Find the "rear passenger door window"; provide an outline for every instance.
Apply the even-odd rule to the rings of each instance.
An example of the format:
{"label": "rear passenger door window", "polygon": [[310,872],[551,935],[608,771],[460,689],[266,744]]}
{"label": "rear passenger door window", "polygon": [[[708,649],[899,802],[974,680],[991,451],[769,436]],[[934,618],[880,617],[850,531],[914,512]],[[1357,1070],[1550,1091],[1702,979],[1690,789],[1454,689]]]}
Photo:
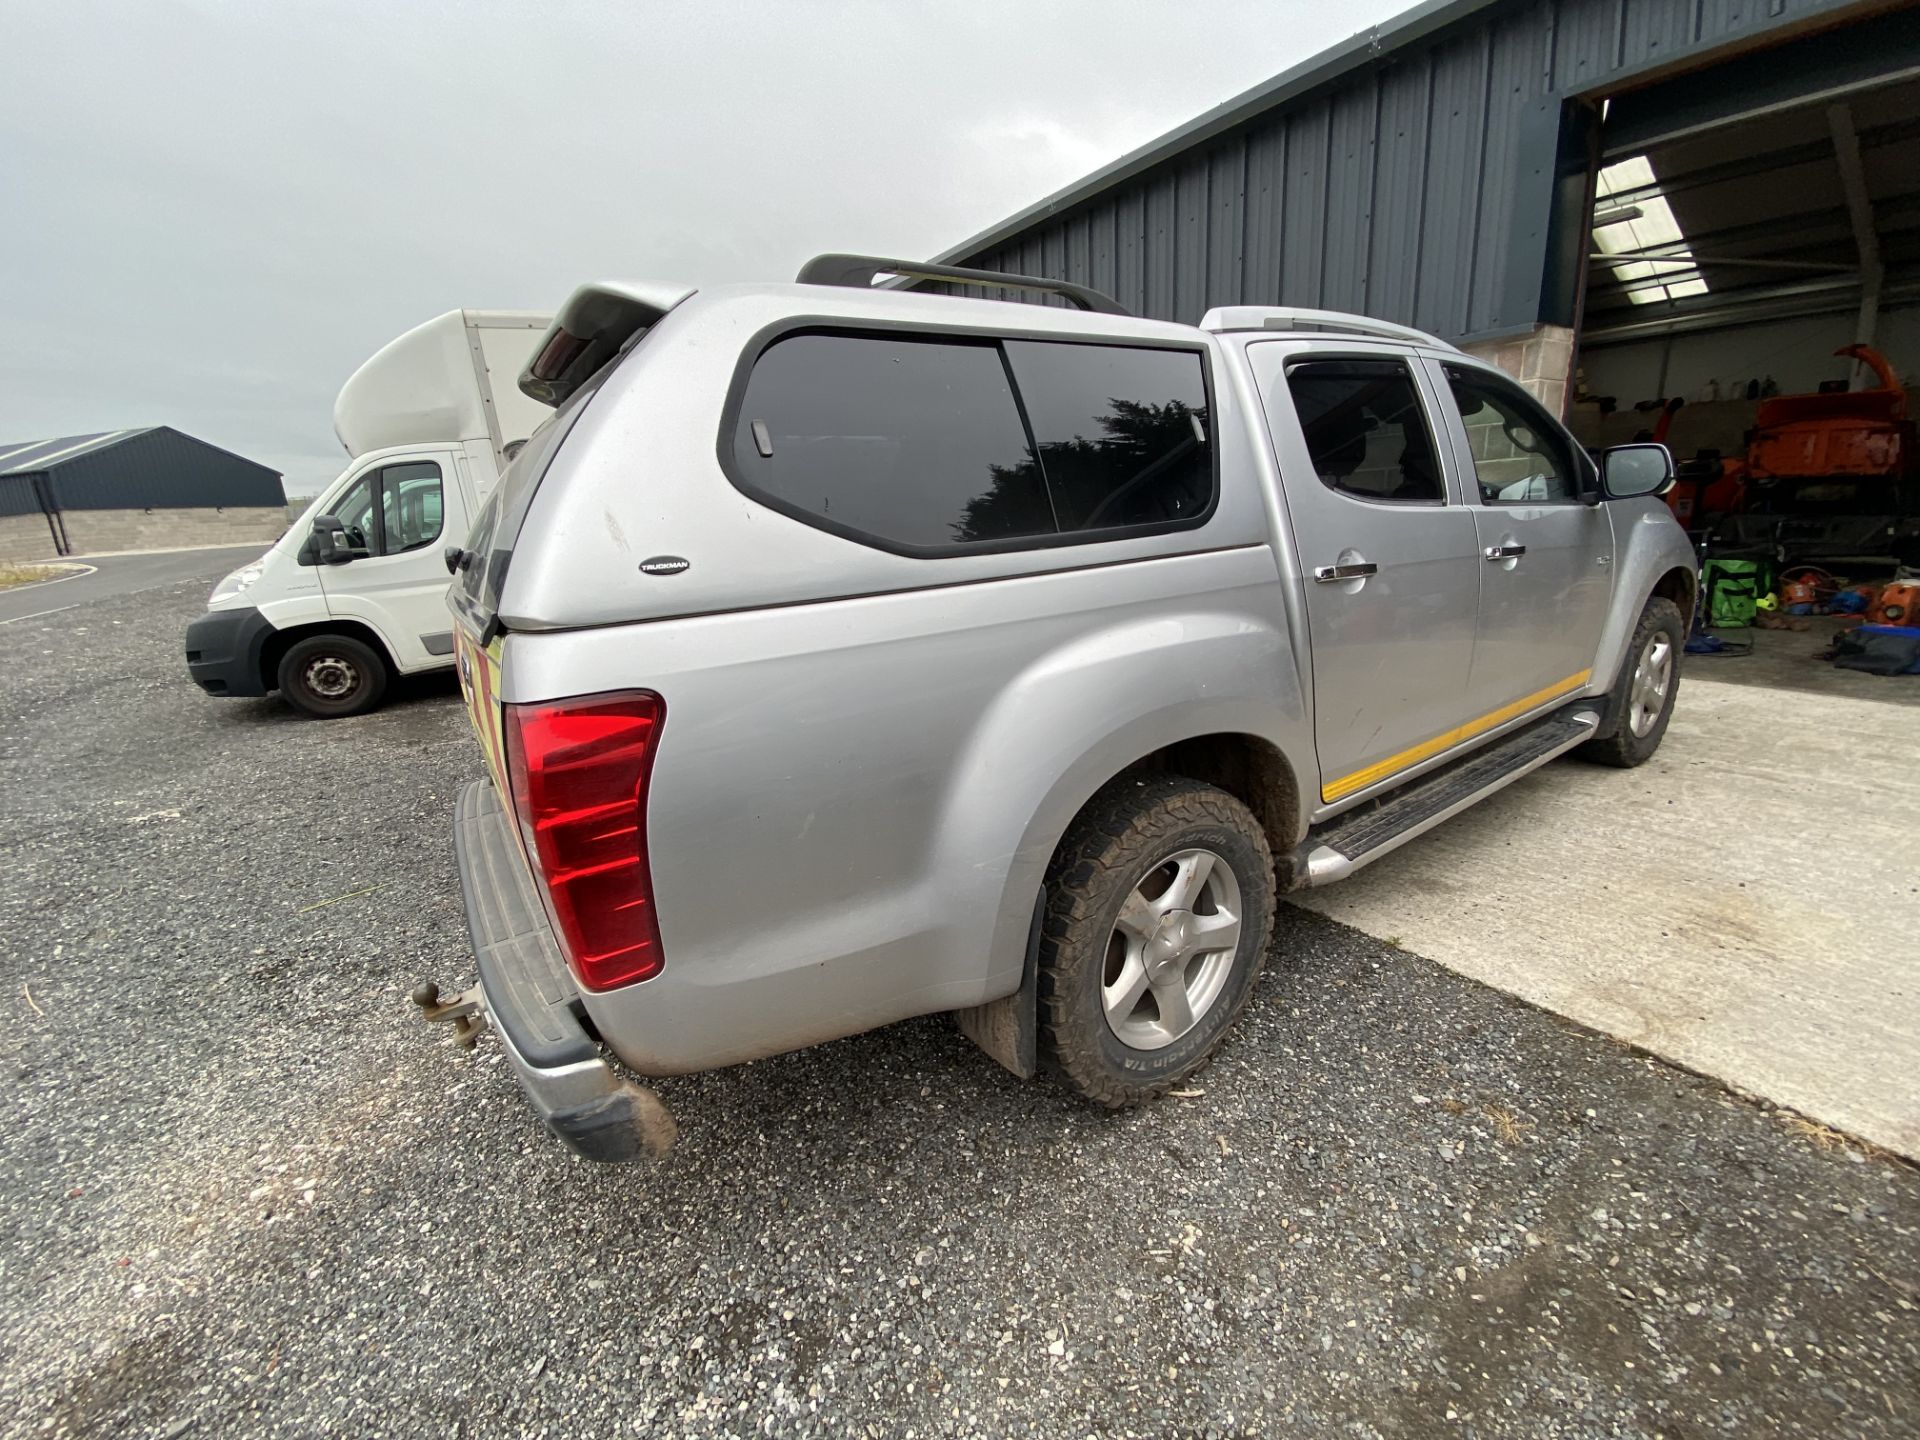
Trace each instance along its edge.
{"label": "rear passenger door window", "polygon": [[776,340],[759,355],[739,396],[728,451],[734,482],[755,498],[798,519],[864,543],[921,556],[1056,545],[1199,524],[1211,513],[1216,494],[1203,356],[1198,351],[972,337],[800,332]]}
{"label": "rear passenger door window", "polygon": [[1287,367],[1287,381],[1318,477],[1327,488],[1375,503],[1444,503],[1446,493],[1434,443],[1410,370],[1399,361],[1344,359],[1302,361]]}

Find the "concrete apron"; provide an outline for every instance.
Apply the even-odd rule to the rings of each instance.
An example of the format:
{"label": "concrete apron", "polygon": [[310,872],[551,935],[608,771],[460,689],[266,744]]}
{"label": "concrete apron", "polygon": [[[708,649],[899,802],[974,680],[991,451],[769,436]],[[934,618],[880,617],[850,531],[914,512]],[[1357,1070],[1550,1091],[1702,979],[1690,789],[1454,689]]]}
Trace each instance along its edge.
{"label": "concrete apron", "polygon": [[1292,897],[1295,902],[1566,1017],[1913,1159],[1920,1159],[1920,882],[1920,767],[1914,764],[1917,709],[1894,702],[1754,688],[1701,679],[1697,666],[1685,678],[1662,750],[1640,770],[1614,771],[1563,758],[1338,885]]}

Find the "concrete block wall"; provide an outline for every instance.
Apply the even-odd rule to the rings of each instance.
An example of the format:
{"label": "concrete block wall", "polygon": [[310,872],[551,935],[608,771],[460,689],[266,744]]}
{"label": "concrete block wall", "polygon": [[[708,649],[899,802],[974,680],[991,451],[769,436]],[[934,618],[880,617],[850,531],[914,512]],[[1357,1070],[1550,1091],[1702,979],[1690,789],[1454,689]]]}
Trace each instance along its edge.
{"label": "concrete block wall", "polygon": [[48,522],[44,515],[36,512],[28,515],[0,517],[0,563],[17,563],[54,558],[55,548]]}
{"label": "concrete block wall", "polygon": [[1568,404],[1574,336],[1570,327],[1539,325],[1529,334],[1496,341],[1471,343],[1461,347],[1466,353],[1490,362],[1513,377],[1555,416],[1564,416]]}
{"label": "concrete block wall", "polygon": [[[79,555],[124,550],[172,549],[258,543],[264,548],[288,528],[283,507],[268,507],[190,508],[138,510],[66,510],[61,518],[72,552]],[[47,526],[40,520],[43,535]]]}
{"label": "concrete block wall", "polygon": [[[206,508],[141,510],[67,510],[60,517],[72,554],[80,555],[125,550],[181,549],[258,543],[263,548],[279,537],[288,526],[282,507]],[[0,516],[0,562],[38,561],[58,558],[53,532],[45,515]]]}

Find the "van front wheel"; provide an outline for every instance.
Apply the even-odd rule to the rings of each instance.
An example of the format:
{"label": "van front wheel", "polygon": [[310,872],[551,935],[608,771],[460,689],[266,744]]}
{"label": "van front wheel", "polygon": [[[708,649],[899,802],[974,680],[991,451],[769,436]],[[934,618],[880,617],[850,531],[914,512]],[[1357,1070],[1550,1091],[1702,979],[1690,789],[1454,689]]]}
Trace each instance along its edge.
{"label": "van front wheel", "polygon": [[378,706],[385,692],[387,676],[384,660],[368,645],[348,636],[322,634],[301,639],[289,647],[278,668],[278,686],[291,706],[313,718],[336,718],[364,713]]}
{"label": "van front wheel", "polygon": [[1078,1092],[1111,1108],[1140,1103],[1165,1093],[1206,1065],[1247,1002],[1264,961],[1275,904],[1272,858],[1263,830],[1244,804],[1221,789],[1179,777],[1121,778],[1090,804],[1063,842],[1051,868],[1038,974],[1042,1023],[1052,1059]]}

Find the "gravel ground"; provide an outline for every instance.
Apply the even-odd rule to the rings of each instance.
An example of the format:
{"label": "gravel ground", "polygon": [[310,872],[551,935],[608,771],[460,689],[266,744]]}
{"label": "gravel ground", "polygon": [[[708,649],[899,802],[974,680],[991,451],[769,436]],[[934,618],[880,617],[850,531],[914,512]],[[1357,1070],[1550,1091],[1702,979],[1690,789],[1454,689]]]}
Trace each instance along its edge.
{"label": "gravel ground", "polygon": [[1913,1435],[1920,1424],[1920,1177],[1318,917],[1285,910],[1268,979],[1198,1095],[1128,1114],[1095,1113],[1048,1083],[1020,1085],[931,1018],[743,1068],[664,1083],[685,1139],[665,1166],[606,1170],[573,1159],[539,1129],[489,1042],[467,1058],[413,1018],[405,994],[421,976],[465,984],[469,970],[448,829],[456,787],[479,768],[450,683],[415,684],[389,709],[354,722],[302,723],[276,701],[211,702],[187,683],[177,641],[206,588],[193,583],[0,628],[0,962],[10,1114],[0,1137],[0,1434],[23,1436],[1139,1435]]}

